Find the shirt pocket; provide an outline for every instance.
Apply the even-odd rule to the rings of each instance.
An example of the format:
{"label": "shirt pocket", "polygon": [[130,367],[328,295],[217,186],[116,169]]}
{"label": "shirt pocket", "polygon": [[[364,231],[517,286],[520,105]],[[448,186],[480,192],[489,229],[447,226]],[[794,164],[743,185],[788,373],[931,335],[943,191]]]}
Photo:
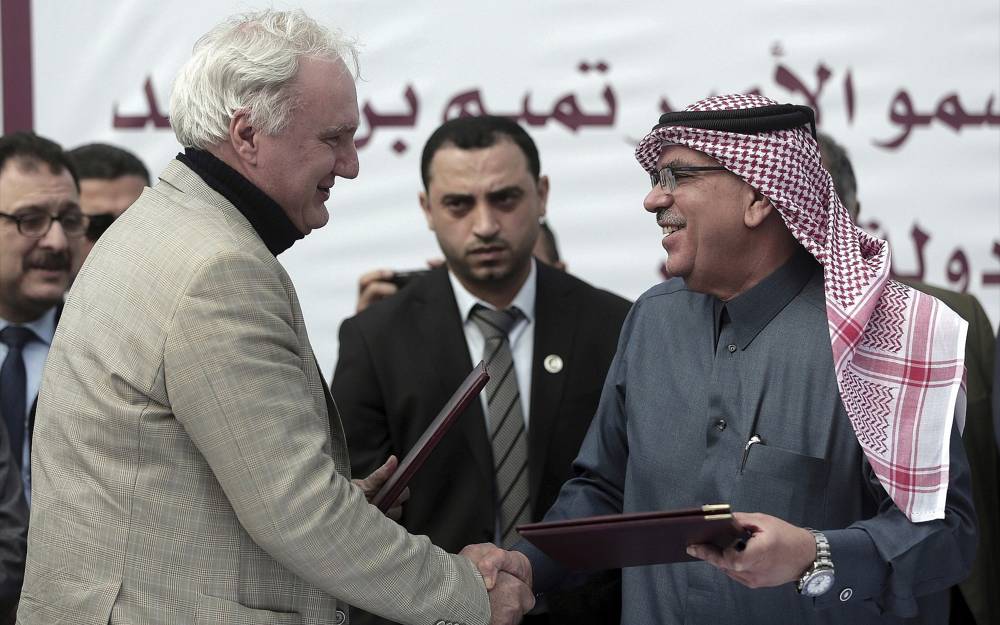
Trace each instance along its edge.
{"label": "shirt pocket", "polygon": [[737,484],[731,505],[734,510],[744,512],[759,512],[775,516],[797,526],[814,527],[820,525],[825,516],[827,483],[829,474],[829,465],[825,459],[806,455],[761,443],[750,446],[740,473],[736,476]]}

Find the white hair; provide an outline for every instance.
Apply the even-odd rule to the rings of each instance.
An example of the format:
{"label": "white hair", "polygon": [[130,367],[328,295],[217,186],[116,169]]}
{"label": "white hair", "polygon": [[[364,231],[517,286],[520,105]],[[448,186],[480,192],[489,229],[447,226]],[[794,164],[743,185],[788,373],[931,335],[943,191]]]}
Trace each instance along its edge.
{"label": "white hair", "polygon": [[358,45],[339,31],[326,29],[299,9],[287,12],[268,10],[232,16],[200,38],[194,47],[192,56],[177,74],[170,99],[170,120],[177,139],[183,146],[205,149],[223,142],[228,135],[230,121],[237,112],[246,112],[252,125],[269,135],[280,133],[288,124],[296,99],[291,87],[297,73],[300,58],[305,57],[344,61],[356,79],[358,71]]}

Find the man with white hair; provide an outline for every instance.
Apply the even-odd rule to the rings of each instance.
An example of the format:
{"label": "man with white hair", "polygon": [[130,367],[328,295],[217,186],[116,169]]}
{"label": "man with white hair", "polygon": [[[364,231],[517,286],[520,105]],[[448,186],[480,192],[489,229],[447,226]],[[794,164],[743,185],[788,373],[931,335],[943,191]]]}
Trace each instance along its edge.
{"label": "man with white hair", "polygon": [[[811,108],[778,104],[761,96],[710,97],[681,112],[665,114],[639,145],[635,156],[653,180],[643,207],[656,216],[671,278],[640,296],[626,321],[595,419],[575,463],[576,476],[566,483],[545,520],[731,503],[738,523],[751,533],[744,550],[692,544],[687,554],[704,561],[623,569],[622,623],[804,624],[947,623],[949,587],[968,574],[976,543],[968,466],[955,423],[965,414],[962,387],[965,323],[937,300],[890,280],[887,245],[856,228],[821,165]],[[532,564],[535,591],[545,591],[565,579],[565,570],[532,545],[521,543]]]}
{"label": "man with white hair", "polygon": [[329,218],[324,205],[337,178],[356,178],[359,163],[353,139],[358,122],[353,46],[300,12],[264,12],[235,17],[203,36],[177,78],[171,100],[172,123],[184,150],[103,237],[78,277],[49,354],[35,429],[35,496],[29,536],[29,557],[18,617],[20,623],[346,623],[348,603],[406,624],[514,622],[532,603],[524,557],[481,544],[454,556],[403,530],[365,501],[395,467],[393,458],[368,479],[352,483],[346,441],[313,354],[292,283],[275,257]]}

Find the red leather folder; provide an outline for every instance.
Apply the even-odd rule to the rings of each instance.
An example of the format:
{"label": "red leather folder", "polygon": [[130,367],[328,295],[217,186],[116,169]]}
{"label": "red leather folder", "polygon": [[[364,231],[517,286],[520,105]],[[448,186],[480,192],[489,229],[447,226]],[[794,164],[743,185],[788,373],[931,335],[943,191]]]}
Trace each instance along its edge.
{"label": "red leather folder", "polygon": [[373,504],[385,513],[401,494],[412,477],[422,465],[431,452],[448,430],[467,407],[479,394],[485,386],[490,377],[484,362],[480,361],[476,367],[472,370],[439,413],[400,463],[396,470],[384,484],[372,500]]}
{"label": "red leather folder", "polygon": [[688,545],[709,542],[722,548],[733,547],[741,549],[749,535],[733,519],[728,503],[689,509],[601,516],[521,525],[516,528],[521,535],[559,563],[573,570],[588,571],[646,565],[690,561],[694,559],[685,553]]}

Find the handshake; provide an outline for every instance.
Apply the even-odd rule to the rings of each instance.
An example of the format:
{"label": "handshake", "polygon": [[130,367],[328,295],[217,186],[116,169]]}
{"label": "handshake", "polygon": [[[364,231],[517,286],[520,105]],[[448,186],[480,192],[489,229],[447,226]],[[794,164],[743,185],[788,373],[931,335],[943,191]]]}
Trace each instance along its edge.
{"label": "handshake", "polygon": [[532,572],[530,563],[525,555],[516,551],[506,551],[488,543],[466,546],[459,554],[470,559],[482,575],[488,593],[491,611],[491,625],[513,625],[519,623],[525,613],[533,608],[535,602],[532,590]]}

